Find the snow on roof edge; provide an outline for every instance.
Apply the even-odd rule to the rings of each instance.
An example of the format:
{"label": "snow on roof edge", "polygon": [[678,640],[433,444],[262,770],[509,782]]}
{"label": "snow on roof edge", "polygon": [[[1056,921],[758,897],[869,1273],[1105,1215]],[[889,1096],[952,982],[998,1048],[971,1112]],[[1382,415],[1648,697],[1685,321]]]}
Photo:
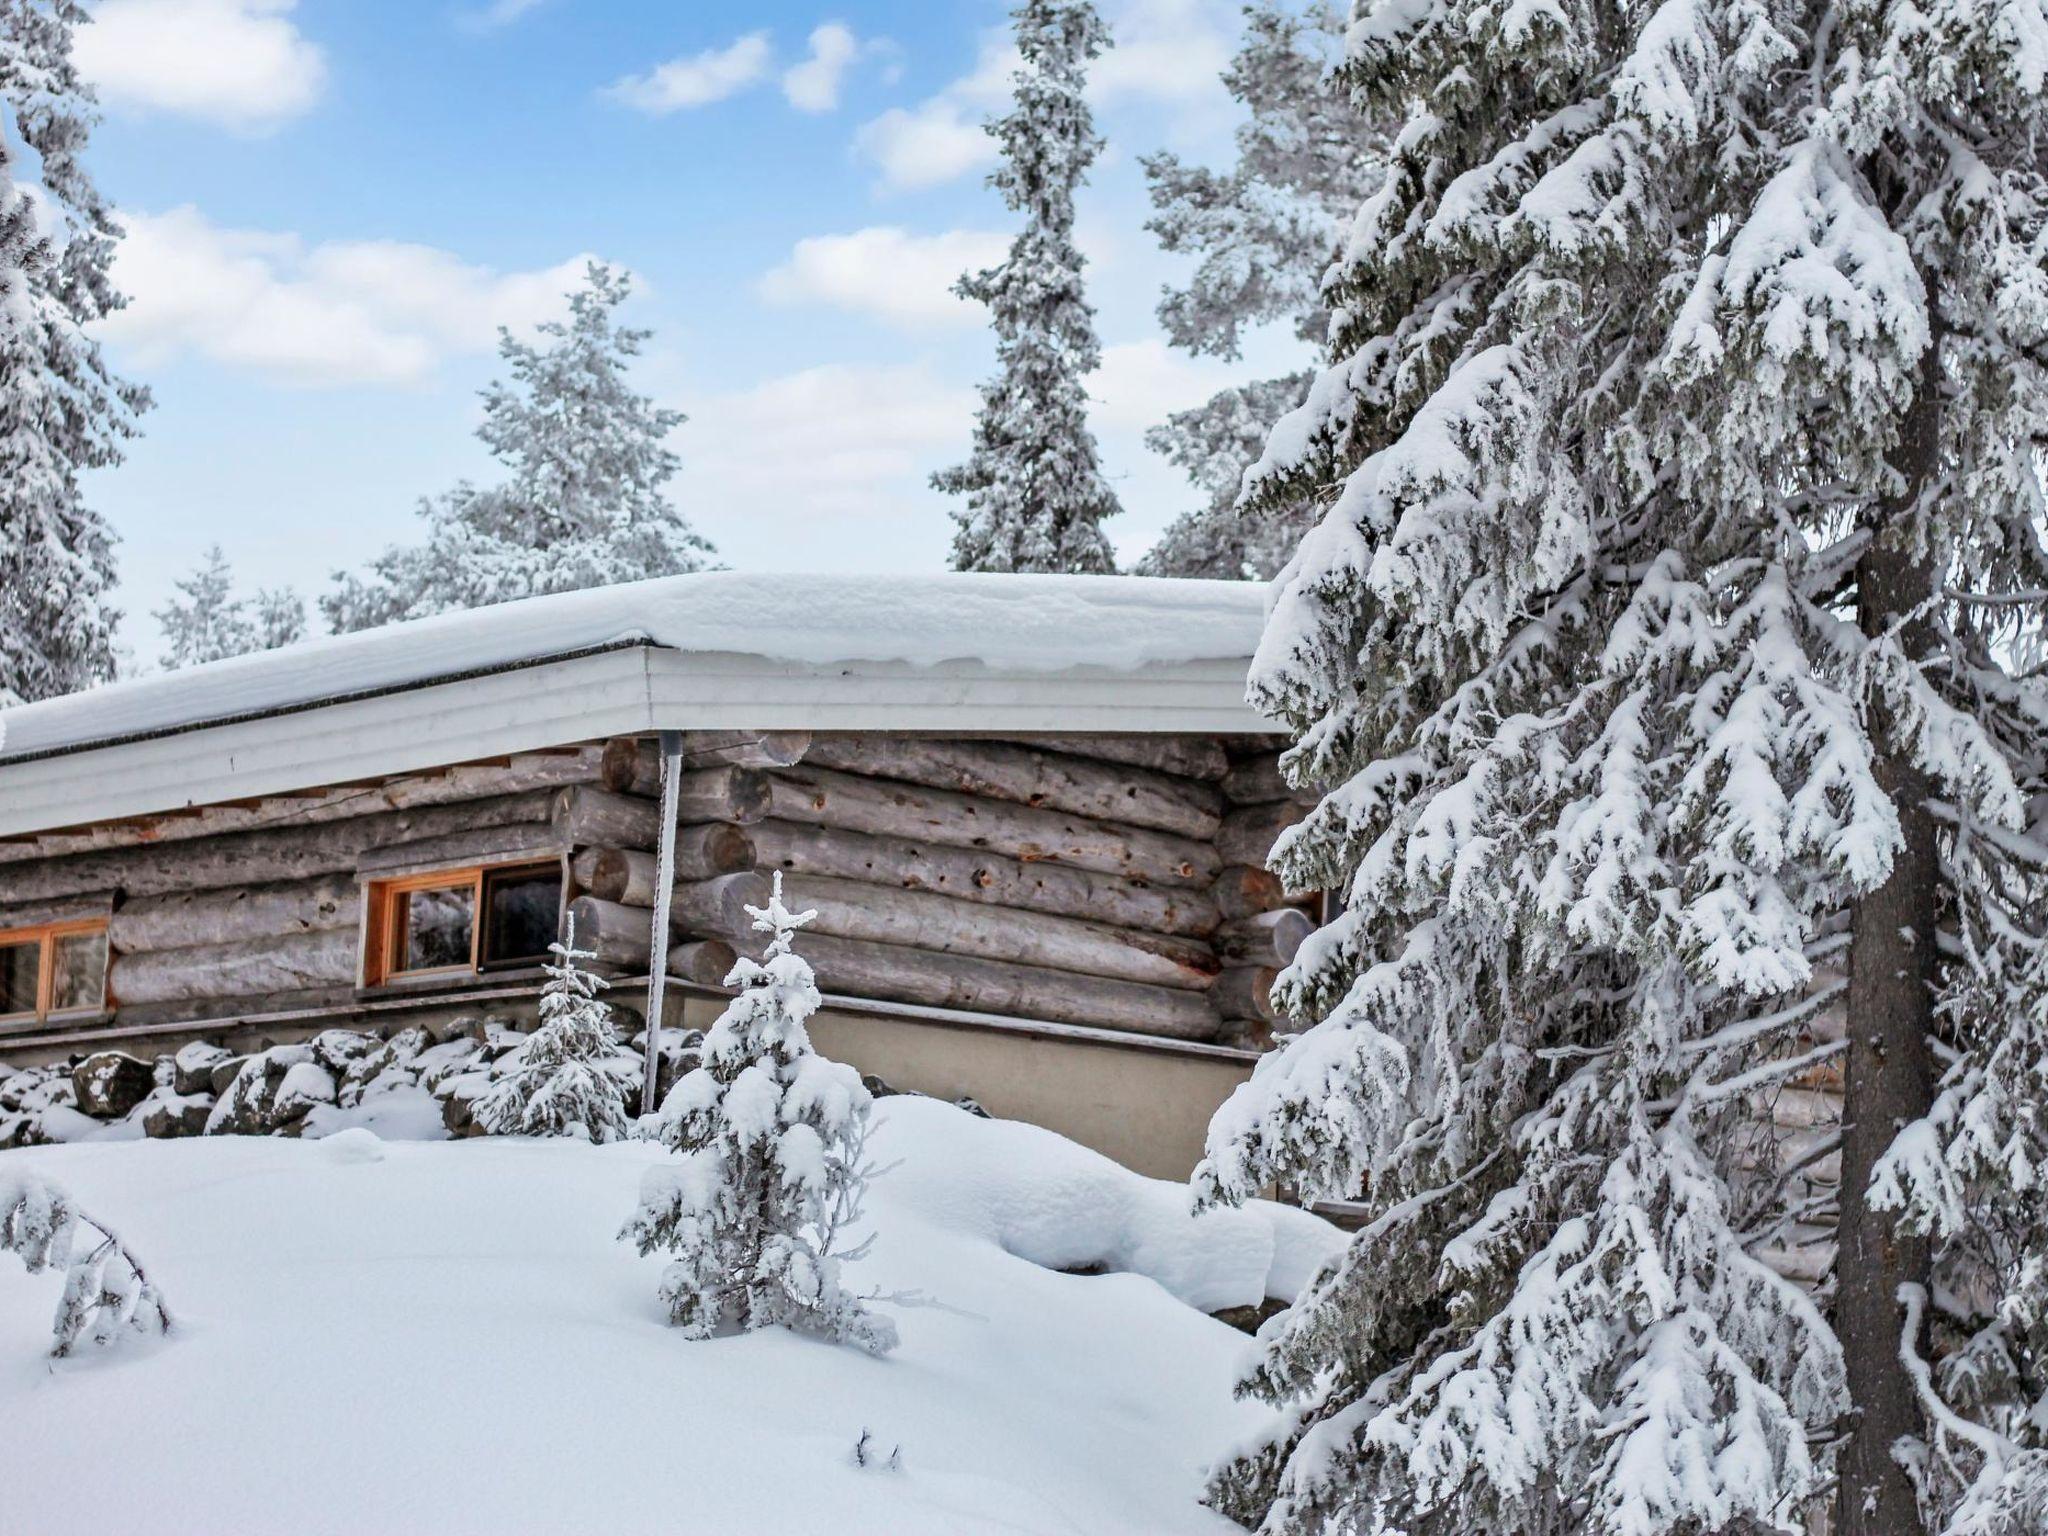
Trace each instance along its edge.
{"label": "snow on roof edge", "polygon": [[1209,660],[1250,660],[1263,625],[1266,588],[1258,583],[1143,577],[961,573],[886,576],[711,572],[547,596],[416,620],[131,680],[0,711],[0,761],[290,709],[641,642],[694,653],[731,653],[800,664],[899,663],[922,667],[975,662],[1007,671],[1050,672],[1088,665],[1124,670]]}

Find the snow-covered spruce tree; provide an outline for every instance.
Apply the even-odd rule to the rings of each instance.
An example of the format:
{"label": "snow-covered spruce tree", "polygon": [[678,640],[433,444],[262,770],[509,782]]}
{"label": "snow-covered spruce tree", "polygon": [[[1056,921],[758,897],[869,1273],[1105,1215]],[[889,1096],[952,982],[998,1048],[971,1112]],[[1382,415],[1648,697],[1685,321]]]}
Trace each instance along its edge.
{"label": "snow-covered spruce tree", "polygon": [[674,1322],[695,1338],[778,1325],[843,1341],[878,1354],[895,1347],[895,1328],[843,1285],[840,1265],[865,1253],[868,1241],[842,1253],[834,1248],[857,1219],[869,1170],[863,1159],[871,1097],[852,1068],[814,1054],[804,1024],[820,1003],[811,968],[792,949],[793,934],[814,915],[783,906],[779,871],[766,908],[748,908],[756,929],[771,936],[761,963],[742,957],[725,984],[741,989],[703,1043],[701,1064],[675,1083],[661,1109],[662,1138],[682,1159],[648,1171],[639,1208],[620,1235],[644,1253],[672,1252],[660,1289]]}
{"label": "snow-covered spruce tree", "polygon": [[[111,375],[87,327],[123,306],[108,276],[119,226],[81,162],[97,110],[71,59],[73,29],[90,18],[77,0],[0,0],[0,703],[49,697],[105,680],[114,673],[113,537],[102,517],[84,502],[82,473],[117,463],[148,393]],[[31,151],[37,196],[23,182]]]}
{"label": "snow-covered spruce tree", "polygon": [[502,1135],[573,1136],[602,1143],[625,1138],[633,1125],[626,1105],[634,1081],[630,1063],[622,1059],[606,1005],[597,997],[604,980],[578,967],[577,960],[594,958],[594,952],[575,949],[573,920],[565,941],[549,945],[557,960],[548,966],[536,1031],[496,1066],[497,1080],[471,1104],[474,1121],[489,1133]]}
{"label": "snow-covered spruce tree", "polygon": [[54,1267],[64,1269],[65,1283],[53,1323],[53,1356],[67,1356],[81,1337],[103,1345],[115,1343],[126,1334],[159,1335],[169,1331],[172,1319],[161,1295],[130,1250],[106,1226],[77,1207],[67,1190],[28,1171],[0,1169],[0,1249],[16,1253],[32,1275]]}
{"label": "snow-covered spruce tree", "polygon": [[1021,64],[1014,77],[1015,107],[987,128],[1002,146],[1003,162],[989,180],[1026,222],[1001,265],[962,277],[954,291],[988,307],[997,342],[997,375],[983,386],[970,456],[964,463],[933,475],[935,489],[967,499],[955,515],[954,568],[966,570],[1107,573],[1115,559],[1100,524],[1122,510],[1101,471],[1095,438],[1088,427],[1085,377],[1099,366],[1100,347],[1083,287],[1083,259],[1074,243],[1074,194],[1100,147],[1083,94],[1088,63],[1108,45],[1108,32],[1089,0],[1025,0],[1012,12]]}
{"label": "snow-covered spruce tree", "polygon": [[336,588],[319,603],[335,632],[528,597],[699,570],[711,549],[666,499],[663,489],[680,467],[665,438],[686,418],[631,390],[625,372],[650,333],[615,325],[614,313],[630,294],[630,278],[601,263],[590,264],[584,287],[570,295],[570,318],[540,325],[541,344],[523,343],[501,329],[499,349],[511,376],[483,391],[485,418],[477,434],[511,473],[505,483],[484,489],[465,483],[419,507],[428,531],[423,545],[390,548],[375,560],[368,578],[338,573]]}
{"label": "snow-covered spruce tree", "polygon": [[[1186,284],[1167,288],[1157,313],[1170,343],[1194,355],[1238,361],[1247,331],[1275,322],[1290,325],[1309,359],[1321,358],[1330,315],[1319,288],[1345,224],[1382,175],[1384,143],[1342,92],[1329,89],[1325,77],[1340,51],[1344,15],[1332,0],[1256,0],[1245,8],[1246,33],[1223,81],[1249,114],[1236,133],[1237,162],[1226,174],[1190,165],[1166,151],[1143,160],[1155,213],[1147,225],[1166,251],[1199,258]],[[1146,444],[1183,470],[1207,501],[1176,519],[1137,567],[1143,574],[1267,579],[1278,571],[1314,518],[1312,501],[1248,520],[1237,506],[1243,471],[1258,459],[1272,425],[1301,399],[1313,374],[1298,372],[1235,386],[1149,430]]]}
{"label": "snow-covered spruce tree", "polygon": [[303,600],[289,588],[259,591],[253,599],[236,597],[232,571],[219,544],[211,545],[201,565],[174,585],[179,594],[154,613],[163,630],[166,648],[162,660],[165,669],[175,669],[289,644],[305,638],[306,618]]}
{"label": "snow-covered spruce tree", "polygon": [[[1407,109],[1383,186],[1360,209],[1330,279],[1331,359],[1246,479],[1253,514],[1323,497],[1328,507],[1282,575],[1250,692],[1299,736],[1288,771],[1336,787],[1274,855],[1292,885],[1343,892],[1348,906],[1279,981],[1277,1000],[1308,1026],[1218,1113],[1196,1186],[1204,1199],[1241,1199],[1271,1180],[1368,1203],[1366,1228],[1268,1337],[1245,1387],[1282,1410],[1270,1435],[1217,1469],[1211,1499],[1269,1531],[1683,1533],[1795,1528],[1838,1487],[1837,1536],[1902,1533],[1928,1526],[1978,1532],[1957,1488],[2039,1474],[2040,1196],[2027,1146],[1997,1132],[2034,1072],[2039,1031],[2000,1055],[2040,995],[2042,669],[2021,643],[2048,588],[2034,466],[2048,320],[2041,179],[2032,159],[2048,68],[2037,17],[1961,3],[1918,9],[1686,0],[1635,9],[1389,0],[1361,7],[1340,81],[1364,112]],[[1755,1258],[1795,1217],[1758,1128],[1756,1099],[1793,1074],[1839,1057],[1848,1077],[1836,1326]],[[1922,1191],[1957,1281],[1931,1290],[1978,1351],[1908,1368],[1927,1249],[1866,1194],[1877,1155],[1928,1103],[1928,1034],[1958,1053],[1949,1096],[1888,1169],[1879,1202]],[[1940,1200],[1994,1182],[2013,1216],[1997,1241],[1954,1233]],[[1807,1026],[1845,1001],[1849,1040],[1812,1045]],[[1973,1105],[2000,1155],[1964,1135]]]}

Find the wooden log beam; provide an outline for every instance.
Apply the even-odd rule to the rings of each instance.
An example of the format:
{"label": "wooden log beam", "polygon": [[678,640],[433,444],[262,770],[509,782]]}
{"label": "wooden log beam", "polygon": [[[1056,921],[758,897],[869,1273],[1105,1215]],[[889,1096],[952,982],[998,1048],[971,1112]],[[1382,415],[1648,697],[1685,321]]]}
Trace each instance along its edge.
{"label": "wooden log beam", "polygon": [[1255,805],[1281,801],[1292,801],[1312,807],[1321,797],[1317,791],[1294,788],[1282,775],[1278,753],[1258,755],[1234,760],[1221,785],[1223,795],[1232,805]]}
{"label": "wooden log beam", "polygon": [[1024,862],[1049,862],[1171,886],[1206,887],[1220,864],[1215,848],[1206,842],[942,790],[887,783],[805,765],[769,775],[769,819],[934,842],[947,846],[984,848]]}
{"label": "wooden log beam", "polygon": [[649,909],[609,901],[590,895],[578,896],[569,907],[577,949],[590,951],[599,964],[639,971],[648,968],[652,953],[652,916]]}
{"label": "wooden log beam", "polygon": [[1306,809],[1291,800],[1233,810],[1225,817],[1215,845],[1224,864],[1266,866],[1274,841],[1281,832],[1303,819]]}
{"label": "wooden log beam", "polygon": [[1130,765],[1110,765],[1022,746],[991,742],[864,734],[820,737],[804,761],[817,767],[1034,806],[1204,840],[1213,839],[1222,820],[1222,797],[1213,785]]}
{"label": "wooden log beam", "polygon": [[744,831],[752,856],[742,868],[783,871],[793,877],[827,876],[943,894],[993,906],[1048,913],[1186,937],[1206,937],[1216,929],[1221,917],[1207,892],[1181,887],[1163,887],[1043,861],[1027,862],[989,851],[850,831],[765,820]]}
{"label": "wooden log beam", "polygon": [[[1210,985],[1220,967],[1212,950],[1200,941],[1125,929],[1063,917],[1012,910],[997,911],[948,896],[807,874],[785,885],[785,900],[817,914],[804,932],[910,947],[947,955],[966,955],[1155,986],[1200,990]],[[750,931],[748,908],[766,906],[771,885],[767,875],[749,873],[678,885],[671,917],[674,927],[684,935],[735,936]]]}
{"label": "wooden log beam", "polygon": [[[588,848],[576,854],[571,869],[580,890],[609,901],[652,908],[658,871],[656,855],[639,848]],[[679,828],[676,847],[676,874],[680,880],[699,880],[759,868],[755,849],[745,828],[716,823]]]}
{"label": "wooden log beam", "polygon": [[517,794],[447,803],[313,824],[291,824],[194,841],[109,849],[7,867],[0,874],[0,888],[10,900],[39,901],[87,892],[118,889],[132,898],[184,891],[301,880],[353,870],[366,850],[421,841],[486,827],[547,823],[553,812],[556,790],[540,789]]}
{"label": "wooden log beam", "polygon": [[1057,734],[1053,735],[1002,735],[985,738],[1013,743],[1068,755],[1144,768],[1181,777],[1210,782],[1223,780],[1230,766],[1223,745],[1212,737],[1165,734]]}
{"label": "wooden log beam", "polygon": [[1314,930],[1315,925],[1307,913],[1298,908],[1285,907],[1233,921],[1223,926],[1216,937],[1216,951],[1222,961],[1229,966],[1284,966],[1292,962],[1301,945]]}
{"label": "wooden log beam", "polygon": [[109,920],[109,944],[118,953],[229,943],[325,929],[357,929],[362,905],[356,880],[348,874],[312,880],[171,893],[126,902]]}
{"label": "wooden log beam", "polygon": [[1278,973],[1277,968],[1263,966],[1226,969],[1219,976],[1209,996],[1220,1018],[1236,1020],[1257,1020],[1270,1024],[1280,1021],[1280,1016],[1271,999],[1270,988]]}
{"label": "wooden log beam", "polygon": [[701,986],[722,987],[737,961],[738,952],[734,945],[722,940],[696,940],[675,945],[670,951],[669,968],[671,975]]}
{"label": "wooden log beam", "polygon": [[[796,949],[813,967],[823,991],[858,997],[1085,1025],[1199,1041],[1212,1040],[1222,1025],[1199,993],[1141,985],[978,958],[814,934],[808,931],[798,936]],[[682,945],[671,951],[671,967],[683,974],[700,974],[717,955],[709,946]]]}
{"label": "wooden log beam", "polygon": [[[810,732],[696,731],[683,733],[683,760],[686,771],[716,767],[767,768],[791,766],[803,760],[811,744]],[[605,746],[600,768],[600,782],[614,792],[658,797],[660,790],[660,757],[654,742],[632,738],[615,738]]]}
{"label": "wooden log beam", "polygon": [[89,852],[210,838],[275,826],[321,824],[467,801],[475,801],[595,780],[599,771],[599,747],[573,748],[568,756],[556,749],[514,755],[510,768],[462,767],[428,770],[398,777],[233,801],[206,808],[203,816],[166,820],[143,818],[38,834],[23,834],[24,841],[0,850],[0,866],[30,859],[39,861]]}
{"label": "wooden log beam", "polygon": [[1209,893],[1225,919],[1239,919],[1285,906],[1287,900],[1284,888],[1278,877],[1261,866],[1234,865],[1221,870]]}
{"label": "wooden log beam", "polygon": [[320,929],[235,942],[113,955],[109,969],[108,992],[117,1005],[170,1003],[282,993],[312,987],[348,985],[356,979],[358,958],[357,933],[351,927]]}
{"label": "wooden log beam", "polygon": [[558,792],[550,815],[561,841],[576,845],[653,848],[659,838],[660,818],[658,806],[640,797],[615,793],[593,785],[576,785]]}

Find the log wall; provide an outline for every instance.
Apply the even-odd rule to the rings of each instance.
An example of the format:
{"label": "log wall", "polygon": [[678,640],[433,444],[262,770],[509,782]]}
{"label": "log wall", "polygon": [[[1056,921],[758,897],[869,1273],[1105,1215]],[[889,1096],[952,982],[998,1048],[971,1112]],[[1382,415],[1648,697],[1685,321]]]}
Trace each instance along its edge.
{"label": "log wall", "polygon": [[[1191,737],[906,737],[899,734],[685,733],[671,945],[676,973],[716,986],[738,952],[758,951],[745,909],[766,899],[770,874],[783,871],[792,901],[818,910],[803,945],[826,992],[1212,1042],[1264,1044],[1273,1021],[1267,987],[1311,926],[1262,866],[1274,835],[1304,810],[1280,777],[1270,742]],[[122,1023],[226,1017],[277,1007],[343,1008],[358,998],[363,879],[541,851],[567,854],[577,938],[617,972],[640,972],[651,961],[661,769],[651,741],[624,740],[55,834],[0,846],[0,907],[31,915],[84,901],[111,911],[109,989]]]}

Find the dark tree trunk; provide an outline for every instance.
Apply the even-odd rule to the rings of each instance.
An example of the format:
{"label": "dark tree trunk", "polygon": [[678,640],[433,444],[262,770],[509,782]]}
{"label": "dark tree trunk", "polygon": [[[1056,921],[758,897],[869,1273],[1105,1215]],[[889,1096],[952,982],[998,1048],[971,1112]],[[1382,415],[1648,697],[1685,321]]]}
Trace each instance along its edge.
{"label": "dark tree trunk", "polygon": [[[1904,841],[1887,880],[1857,903],[1853,911],[1835,1324],[1845,1352],[1854,1420],[1841,1460],[1835,1536],[1916,1536],[1923,1529],[1910,1484],[1892,1454],[1899,1438],[1923,1434],[1921,1415],[1899,1357],[1904,1312],[1897,1299],[1901,1285],[1926,1283],[1930,1258],[1925,1240],[1899,1228],[1892,1213],[1870,1209],[1866,1197],[1872,1169],[1903,1126],[1927,1113],[1934,1079],[1930,1051],[1941,883],[1934,819],[1926,806],[1933,787],[1893,737],[1897,723],[1881,703],[1873,703],[1871,725],[1878,745],[1877,778],[1897,809]],[[1904,482],[1897,497],[1886,501],[1874,541],[1857,568],[1861,628],[1870,637],[1896,629],[1904,652],[1918,661],[1933,649],[1933,627],[1926,613],[1910,619],[1936,589],[1938,567],[1914,548],[1919,506],[1939,471],[1939,328],[1923,361],[1916,398],[1905,418],[1893,462]]]}

